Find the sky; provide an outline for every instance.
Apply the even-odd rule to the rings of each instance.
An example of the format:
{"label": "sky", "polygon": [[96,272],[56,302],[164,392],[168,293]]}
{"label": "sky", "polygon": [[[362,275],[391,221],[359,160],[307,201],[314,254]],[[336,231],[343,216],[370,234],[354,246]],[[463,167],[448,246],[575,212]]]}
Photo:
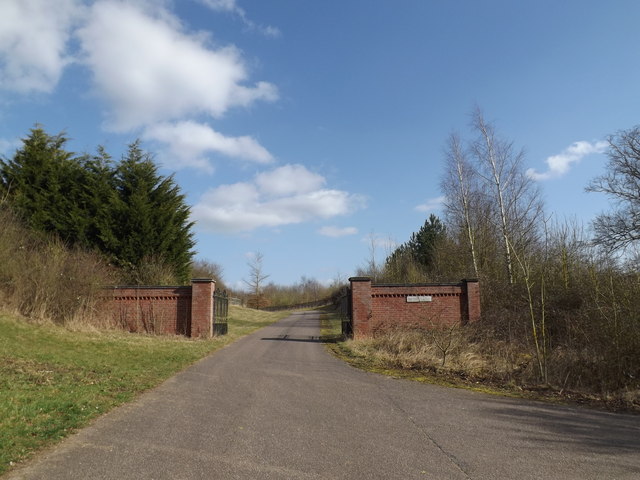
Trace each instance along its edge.
{"label": "sky", "polygon": [[548,216],[588,223],[612,204],[601,194],[584,192],[589,181],[606,170],[606,137],[637,125],[640,108],[640,2],[633,0],[532,0],[401,0],[0,0],[0,154],[9,158],[33,126],[39,123],[49,134],[67,132],[73,152],[93,153],[100,144],[115,158],[120,158],[129,143],[139,138],[166,175],[173,175],[192,209],[197,258],[221,264],[225,283],[238,288],[248,276],[251,257],[262,252],[264,273],[276,284],[292,285],[304,276],[325,283],[347,279],[375,253],[380,262],[394,245],[405,242],[432,213],[443,217],[441,182],[445,143],[451,131],[471,140],[470,114],[477,105],[501,136],[525,151],[524,166],[543,192]]}

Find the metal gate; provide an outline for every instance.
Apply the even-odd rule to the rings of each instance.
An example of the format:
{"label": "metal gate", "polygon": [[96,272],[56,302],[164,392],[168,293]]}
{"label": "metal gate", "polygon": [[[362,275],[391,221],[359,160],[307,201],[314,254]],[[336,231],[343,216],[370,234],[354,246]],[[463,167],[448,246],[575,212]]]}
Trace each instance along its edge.
{"label": "metal gate", "polygon": [[347,287],[343,287],[335,300],[336,309],[342,321],[342,335],[349,337],[353,335],[353,327],[351,315],[351,301],[352,303],[351,289]]}
{"label": "metal gate", "polygon": [[229,299],[226,290],[219,292],[214,292],[213,297],[213,320],[212,331],[214,336],[227,334],[228,330],[228,321]]}

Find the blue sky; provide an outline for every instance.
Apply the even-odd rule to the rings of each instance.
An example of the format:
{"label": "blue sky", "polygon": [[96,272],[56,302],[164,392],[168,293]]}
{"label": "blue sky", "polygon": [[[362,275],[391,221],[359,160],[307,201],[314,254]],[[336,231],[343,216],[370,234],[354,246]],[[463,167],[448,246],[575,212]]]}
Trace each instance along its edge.
{"label": "blue sky", "polygon": [[173,173],[192,207],[199,257],[221,264],[227,284],[239,286],[248,275],[247,261],[257,250],[264,255],[264,270],[276,284],[293,284],[303,275],[325,282],[350,276],[370,255],[371,238],[375,239],[380,260],[394,242],[403,243],[431,213],[441,214],[439,185],[446,137],[454,130],[468,138],[469,113],[477,104],[501,135],[526,151],[525,165],[540,184],[549,215],[587,222],[610,205],[605,197],[583,192],[590,179],[602,173],[606,160],[602,143],[608,135],[639,124],[640,46],[640,2],[633,0],[594,1],[364,0],[96,0],[1,0],[0,5],[0,152],[9,157],[30,128],[38,122],[50,133],[67,132],[75,152],[92,152],[101,144],[118,159],[128,143],[140,137],[167,174]]}

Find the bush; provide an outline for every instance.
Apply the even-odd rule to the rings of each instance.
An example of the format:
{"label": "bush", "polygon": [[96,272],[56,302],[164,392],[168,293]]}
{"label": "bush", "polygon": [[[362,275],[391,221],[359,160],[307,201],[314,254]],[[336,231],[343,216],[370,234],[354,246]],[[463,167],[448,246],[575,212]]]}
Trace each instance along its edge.
{"label": "bush", "polygon": [[68,249],[58,238],[36,233],[23,225],[1,201],[0,224],[0,288],[2,305],[33,319],[49,320],[62,324],[73,322],[91,322],[98,301],[100,288],[106,284],[112,283],[115,278],[114,270],[104,263],[99,255],[79,249]]}

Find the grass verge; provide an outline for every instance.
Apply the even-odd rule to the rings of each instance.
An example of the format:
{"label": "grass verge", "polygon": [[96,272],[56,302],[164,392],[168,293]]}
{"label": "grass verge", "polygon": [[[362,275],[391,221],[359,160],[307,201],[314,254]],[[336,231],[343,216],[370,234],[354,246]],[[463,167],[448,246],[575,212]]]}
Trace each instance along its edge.
{"label": "grass verge", "polygon": [[326,344],[334,344],[344,340],[342,333],[342,323],[340,318],[334,311],[332,306],[327,306],[320,308],[315,309],[320,311],[320,334],[322,341]]}
{"label": "grass verge", "polygon": [[258,329],[286,316],[287,312],[272,313],[230,306],[229,335],[203,340],[190,340],[186,338],[132,334],[116,331],[74,332],[51,324],[34,325],[8,315],[0,315],[0,475],[38,450],[53,444],[112,408],[133,399],[140,393],[158,385],[166,379],[208,354]]}

